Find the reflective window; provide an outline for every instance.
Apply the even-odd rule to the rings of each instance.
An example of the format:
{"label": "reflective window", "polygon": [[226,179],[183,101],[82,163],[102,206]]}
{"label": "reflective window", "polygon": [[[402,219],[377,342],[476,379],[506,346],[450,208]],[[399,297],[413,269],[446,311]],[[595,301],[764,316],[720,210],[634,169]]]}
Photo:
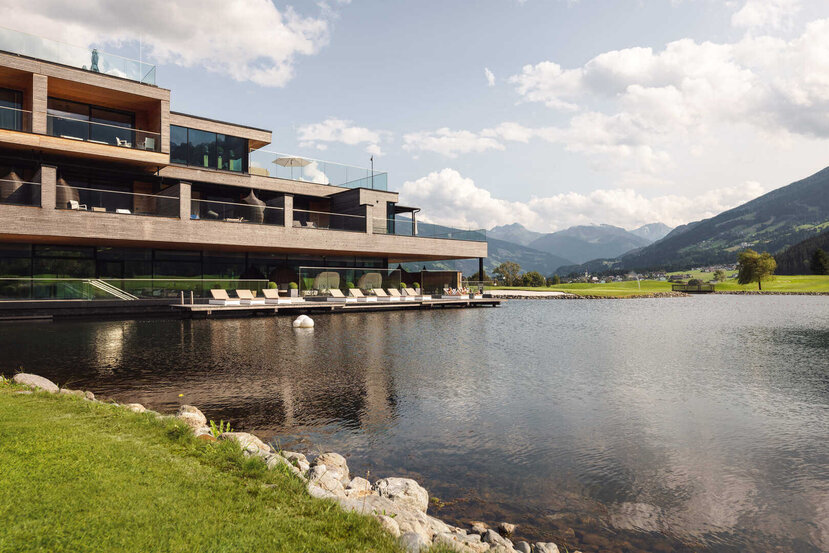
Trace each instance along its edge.
{"label": "reflective window", "polygon": [[131,147],[135,145],[135,132],[134,128],[135,118],[133,113],[94,106],[87,104],[56,98],[49,98],[47,108],[47,131],[50,135],[82,140],[117,146]]}
{"label": "reflective window", "polygon": [[48,98],[47,133],[53,136],[82,140],[89,140],[89,106],[85,104],[53,98]]}
{"label": "reflective window", "polygon": [[188,164],[188,129],[185,127],[171,125],[170,140],[170,152],[171,162],[174,163],[186,165]]}
{"label": "reflective window", "polygon": [[23,130],[22,125],[23,120],[22,105],[22,93],[14,90],[0,88],[0,128],[11,130]]}
{"label": "reflective window", "polygon": [[189,165],[213,169],[217,169],[216,146],[216,134],[209,132],[193,129],[188,129],[189,143]]}
{"label": "reflective window", "polygon": [[112,145],[119,145],[128,147],[132,147],[135,142],[134,121],[134,115],[130,113],[92,107],[90,111],[90,141],[106,143]]}
{"label": "reflective window", "polygon": [[173,125],[171,125],[171,162],[190,166],[244,173],[247,173],[247,163],[248,143],[247,139]]}
{"label": "reflective window", "polygon": [[247,172],[247,155],[247,140],[242,138],[226,135],[217,134],[217,143],[219,159],[219,166],[221,169],[235,172]]}

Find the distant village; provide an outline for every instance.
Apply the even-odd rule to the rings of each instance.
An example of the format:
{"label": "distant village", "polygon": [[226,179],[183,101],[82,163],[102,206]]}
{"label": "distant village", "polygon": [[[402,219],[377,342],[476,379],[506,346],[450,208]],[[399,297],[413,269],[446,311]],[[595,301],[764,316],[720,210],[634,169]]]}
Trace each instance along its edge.
{"label": "distant village", "polygon": [[569,277],[560,279],[562,283],[605,283],[644,280],[668,282],[684,282],[695,277],[693,273],[705,273],[712,274],[718,271],[724,271],[729,279],[737,277],[737,268],[736,264],[726,264],[691,268],[692,273],[668,273],[664,271],[652,271],[644,273],[631,272],[623,275],[602,275],[586,273],[576,277]]}

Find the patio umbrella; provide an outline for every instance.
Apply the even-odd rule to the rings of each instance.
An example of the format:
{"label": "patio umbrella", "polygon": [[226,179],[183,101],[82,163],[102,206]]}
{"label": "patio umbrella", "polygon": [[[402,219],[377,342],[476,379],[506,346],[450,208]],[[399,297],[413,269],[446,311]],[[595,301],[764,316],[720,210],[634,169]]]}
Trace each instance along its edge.
{"label": "patio umbrella", "polygon": [[304,167],[309,165],[312,163],[310,160],[298,157],[279,157],[274,160],[273,163],[285,167],[291,167],[291,178],[293,181],[293,167]]}

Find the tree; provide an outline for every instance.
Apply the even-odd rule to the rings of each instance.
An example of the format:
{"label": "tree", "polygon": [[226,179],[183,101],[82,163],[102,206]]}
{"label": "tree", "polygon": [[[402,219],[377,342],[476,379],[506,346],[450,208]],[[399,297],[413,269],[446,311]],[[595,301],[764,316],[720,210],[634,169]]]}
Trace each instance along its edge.
{"label": "tree", "polygon": [[500,278],[506,286],[513,286],[520,283],[519,277],[519,273],[521,269],[520,265],[514,262],[507,261],[500,264],[493,270],[493,274]]}
{"label": "tree", "polygon": [[718,282],[722,282],[726,280],[727,279],[727,275],[725,271],[721,269],[717,269],[714,273],[713,276],[713,280],[715,280]]}
{"label": "tree", "polygon": [[523,286],[538,287],[544,286],[545,282],[546,282],[543,276],[539,272],[535,271],[531,271],[524,274],[522,278]]}
{"label": "tree", "polygon": [[820,275],[829,275],[829,256],[824,250],[819,248],[814,253],[810,264],[810,268],[813,274]]}
{"label": "tree", "polygon": [[485,281],[489,278],[484,270],[483,277],[480,276],[479,272],[476,272],[469,277],[469,281],[476,282]]}
{"label": "tree", "polygon": [[556,274],[550,279],[550,285],[558,285],[562,282],[561,281],[560,277]]}
{"label": "tree", "polygon": [[762,290],[762,281],[772,279],[777,266],[773,256],[767,252],[759,253],[751,249],[747,249],[738,255],[738,280],[739,284],[747,284],[754,282],[758,282],[758,290]]}

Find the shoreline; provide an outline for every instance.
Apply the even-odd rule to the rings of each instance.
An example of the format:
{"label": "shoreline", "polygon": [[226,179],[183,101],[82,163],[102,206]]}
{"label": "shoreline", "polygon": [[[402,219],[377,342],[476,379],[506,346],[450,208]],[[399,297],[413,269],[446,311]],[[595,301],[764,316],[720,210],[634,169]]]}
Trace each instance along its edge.
{"label": "shoreline", "polygon": [[413,479],[397,477],[383,477],[372,483],[365,479],[351,474],[344,456],[334,452],[324,452],[310,459],[303,453],[280,450],[251,433],[242,431],[217,432],[214,424],[197,407],[182,404],[175,414],[163,414],[147,409],[139,403],[121,403],[95,397],[94,392],[62,388],[44,377],[27,373],[19,373],[7,381],[27,389],[14,394],[28,394],[40,392],[73,396],[85,401],[116,406],[138,414],[144,413],[153,415],[158,419],[174,419],[186,425],[197,439],[208,441],[231,441],[237,444],[246,457],[258,457],[272,470],[279,468],[289,471],[304,484],[309,495],[314,498],[334,501],[344,511],[376,518],[383,529],[397,539],[402,548],[413,553],[440,547],[462,553],[559,553],[559,547],[551,542],[538,542],[531,544],[525,541],[512,542],[511,538],[519,525],[501,521],[495,529],[482,522],[472,522],[468,529],[452,525],[427,513],[431,499],[426,489]]}

